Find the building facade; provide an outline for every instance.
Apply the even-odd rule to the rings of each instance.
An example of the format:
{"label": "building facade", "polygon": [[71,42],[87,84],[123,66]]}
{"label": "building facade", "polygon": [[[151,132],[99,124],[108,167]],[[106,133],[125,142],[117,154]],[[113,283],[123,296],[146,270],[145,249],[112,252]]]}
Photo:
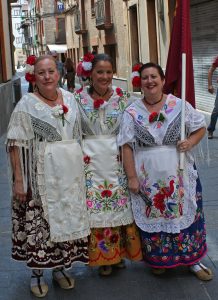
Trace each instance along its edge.
{"label": "building facade", "polygon": [[13,43],[15,48],[14,55],[15,62],[15,66],[19,68],[20,65],[24,64],[26,60],[26,56],[24,51],[23,50],[23,36],[21,28],[21,24],[24,17],[25,19],[28,12],[28,2],[24,0],[17,0],[17,2],[13,3],[11,3],[11,8],[12,26],[12,30],[14,38],[14,43]]}
{"label": "building facade", "polygon": [[21,96],[20,79],[16,78],[15,74],[14,53],[14,48],[13,43],[14,39],[12,33],[11,9],[10,4],[15,1],[9,0],[11,1],[0,1],[0,108],[1,106],[0,115],[0,136],[5,133],[10,117],[12,111],[14,107],[15,102],[18,101]]}
{"label": "building facade", "polygon": [[172,0],[167,1],[155,0],[85,0],[64,0],[65,7],[68,56],[70,56],[77,65],[80,57],[84,55],[87,51],[102,52],[107,53],[112,57],[114,65],[114,82],[123,87],[131,91],[131,74],[133,65],[138,62],[154,61],[160,63],[164,68],[166,64],[167,54],[169,45],[171,20],[176,1]]}
{"label": "building facade", "polygon": [[[131,76],[132,66],[137,62],[147,62],[152,61],[160,64],[164,70],[166,65],[173,19],[176,4],[176,0],[65,0],[65,20],[68,54],[77,65],[80,57],[84,55],[87,51],[104,52],[112,56],[114,64],[114,81],[119,85],[131,91]],[[191,28],[192,32],[193,54],[196,102],[196,107],[209,112],[212,110],[215,96],[208,93],[207,88],[207,77],[208,69],[218,52],[218,21],[217,14],[218,0],[190,0]],[[216,73],[214,77],[214,82],[216,79]]]}
{"label": "building facade", "polygon": [[26,55],[34,54],[37,56],[45,54],[52,50],[56,50],[60,55],[60,56],[64,61],[66,50],[67,52],[66,42],[65,21],[65,17],[62,13],[64,9],[64,5],[61,1],[53,0],[28,0],[28,13],[26,17],[22,22],[23,35],[25,52],[28,54]]}

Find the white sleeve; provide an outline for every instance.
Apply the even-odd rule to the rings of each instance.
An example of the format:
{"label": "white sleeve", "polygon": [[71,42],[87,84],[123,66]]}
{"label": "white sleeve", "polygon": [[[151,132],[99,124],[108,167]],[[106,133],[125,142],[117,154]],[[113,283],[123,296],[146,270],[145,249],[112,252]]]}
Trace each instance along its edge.
{"label": "white sleeve", "polygon": [[22,141],[26,141],[30,140],[34,138],[34,134],[31,122],[31,119],[29,114],[25,112],[17,111],[15,109],[12,114],[10,120],[8,127],[7,134],[7,139],[10,140]]}
{"label": "white sleeve", "polygon": [[189,135],[193,132],[198,130],[198,129],[206,127],[206,123],[204,115],[195,109],[187,102],[186,103],[185,119],[185,123],[188,136]]}
{"label": "white sleeve", "polygon": [[117,139],[118,146],[123,146],[124,144],[131,143],[135,142],[134,131],[134,121],[132,116],[126,111],[124,111],[121,121],[119,132]]}

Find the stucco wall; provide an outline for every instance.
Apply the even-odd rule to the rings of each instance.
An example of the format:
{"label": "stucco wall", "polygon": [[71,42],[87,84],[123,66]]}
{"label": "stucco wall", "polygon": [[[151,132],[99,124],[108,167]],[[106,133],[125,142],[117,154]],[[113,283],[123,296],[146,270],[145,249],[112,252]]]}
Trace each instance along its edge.
{"label": "stucco wall", "polygon": [[[1,136],[6,132],[9,120],[15,104],[15,95],[18,99],[20,97],[19,93],[20,89],[19,90],[20,84],[20,80],[19,78],[15,78],[5,83],[0,84],[0,108],[1,106],[0,115],[0,136]],[[16,93],[13,92],[15,91]]]}

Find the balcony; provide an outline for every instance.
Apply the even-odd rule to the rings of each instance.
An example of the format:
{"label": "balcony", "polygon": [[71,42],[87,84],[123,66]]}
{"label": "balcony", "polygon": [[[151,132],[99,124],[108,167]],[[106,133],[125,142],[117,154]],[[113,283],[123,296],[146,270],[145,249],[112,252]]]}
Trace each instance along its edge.
{"label": "balcony", "polygon": [[113,26],[111,15],[111,4],[110,0],[98,0],[96,3],[96,12],[95,10],[96,16],[96,28],[100,30],[104,30],[111,29]]}
{"label": "balcony", "polygon": [[86,34],[88,32],[85,21],[85,15],[83,12],[82,16],[79,10],[80,9],[77,9],[74,15],[74,23],[75,33],[78,34]]}

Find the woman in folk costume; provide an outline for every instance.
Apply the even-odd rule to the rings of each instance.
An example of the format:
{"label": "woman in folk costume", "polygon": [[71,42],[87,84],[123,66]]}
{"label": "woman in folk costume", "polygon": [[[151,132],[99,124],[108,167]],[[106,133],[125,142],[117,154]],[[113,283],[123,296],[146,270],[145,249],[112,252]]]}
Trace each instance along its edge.
{"label": "woman in folk costume", "polygon": [[81,136],[80,127],[80,122],[77,104],[72,94],[62,89],[57,88],[59,77],[55,61],[51,56],[42,56],[30,64],[26,78],[35,82],[35,92],[24,95],[18,103],[12,114],[7,133],[7,146],[10,157],[12,174],[13,195],[12,206],[12,257],[17,260],[26,261],[28,267],[32,268],[31,290],[36,297],[44,297],[48,291],[48,287],[43,278],[43,269],[53,269],[53,278],[63,289],[70,289],[74,287],[74,281],[70,274],[65,270],[71,267],[74,262],[88,263],[87,237],[90,232],[85,197],[85,187],[82,150],[78,142]]}
{"label": "woman in folk costume", "polygon": [[138,232],[134,223],[129,195],[127,188],[127,184],[120,159],[116,138],[122,113],[129,103],[129,95],[121,89],[111,87],[113,73],[112,60],[107,54],[101,54],[93,55],[89,52],[84,58],[82,65],[84,70],[83,75],[91,78],[90,87],[81,89],[74,95],[79,105],[82,121],[82,128],[84,136],[83,145],[87,193],[87,206],[90,213],[91,225],[91,235],[89,241],[89,252],[90,266],[99,266],[99,273],[102,275],[109,275],[112,271],[112,265],[121,268],[126,267],[122,259],[126,257],[132,260],[141,260],[141,247]]}
{"label": "woman in folk costume", "polygon": [[[131,194],[134,218],[140,232],[142,244],[144,261],[149,264],[154,274],[159,275],[164,273],[167,268],[173,268],[180,265],[187,265],[194,274],[201,280],[212,280],[212,272],[200,262],[207,250],[205,225],[202,206],[202,192],[201,185],[191,149],[202,139],[205,133],[205,121],[203,115],[195,110],[190,104],[186,102],[186,109],[185,124],[187,132],[187,136],[185,140],[180,141],[181,111],[182,100],[171,94],[163,94],[164,74],[160,66],[153,63],[146,63],[140,69],[138,75],[141,79],[141,85],[144,95],[142,99],[137,100],[125,110],[118,138],[118,145],[122,146],[124,166],[128,179],[128,184]],[[179,152],[185,152],[185,167],[183,173],[179,170]]]}

